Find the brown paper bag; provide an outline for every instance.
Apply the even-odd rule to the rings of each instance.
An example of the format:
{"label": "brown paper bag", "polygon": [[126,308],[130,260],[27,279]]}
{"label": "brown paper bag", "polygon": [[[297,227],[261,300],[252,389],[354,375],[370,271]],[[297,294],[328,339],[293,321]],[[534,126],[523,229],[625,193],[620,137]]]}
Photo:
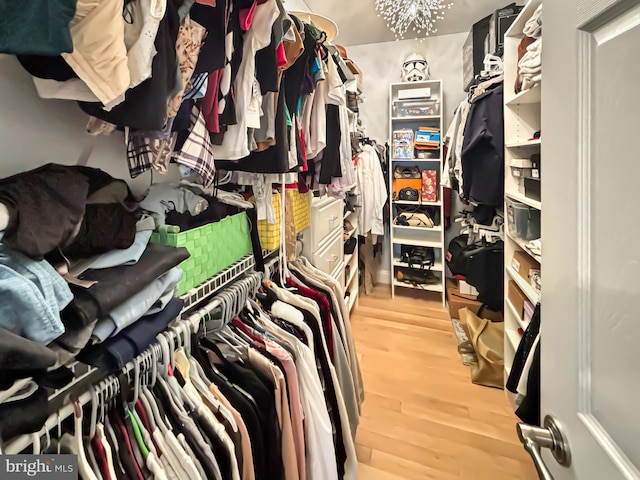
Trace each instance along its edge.
{"label": "brown paper bag", "polygon": [[[467,308],[460,310],[460,320],[469,336],[469,342],[477,355],[477,362],[470,365],[472,383],[498,388],[504,388],[504,322],[494,322],[480,318]],[[469,346],[463,344],[458,347],[459,350]]]}

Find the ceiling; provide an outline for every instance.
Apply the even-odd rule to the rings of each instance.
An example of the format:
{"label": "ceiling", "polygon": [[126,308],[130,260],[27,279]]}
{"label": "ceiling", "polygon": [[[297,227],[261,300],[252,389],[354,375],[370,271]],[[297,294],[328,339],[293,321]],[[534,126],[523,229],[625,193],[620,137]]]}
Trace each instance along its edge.
{"label": "ceiling", "polygon": [[[336,43],[346,46],[391,41],[396,39],[387,26],[385,21],[377,15],[375,8],[375,0],[303,0],[312,12],[331,18],[338,25],[339,31]],[[497,9],[510,4],[510,0],[450,0],[453,4],[450,10],[445,10],[444,19],[439,22],[437,35],[441,35],[464,32],[468,32],[473,24],[491,13]],[[408,0],[396,0],[402,2]]]}

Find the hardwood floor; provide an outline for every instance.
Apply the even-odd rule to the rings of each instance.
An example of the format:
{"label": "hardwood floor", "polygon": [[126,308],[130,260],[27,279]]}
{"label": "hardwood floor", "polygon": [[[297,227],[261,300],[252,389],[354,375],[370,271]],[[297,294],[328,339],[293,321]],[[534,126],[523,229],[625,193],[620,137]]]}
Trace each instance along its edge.
{"label": "hardwood floor", "polygon": [[469,370],[461,363],[447,310],[426,294],[410,291],[391,300],[388,286],[378,286],[373,296],[361,296],[359,305],[352,316],[352,327],[360,360],[366,394],[356,445],[360,466],[360,480],[422,480],[427,479],[532,480],[537,478],[534,467],[518,440],[515,431],[516,418],[510,409],[503,391],[471,384]]}

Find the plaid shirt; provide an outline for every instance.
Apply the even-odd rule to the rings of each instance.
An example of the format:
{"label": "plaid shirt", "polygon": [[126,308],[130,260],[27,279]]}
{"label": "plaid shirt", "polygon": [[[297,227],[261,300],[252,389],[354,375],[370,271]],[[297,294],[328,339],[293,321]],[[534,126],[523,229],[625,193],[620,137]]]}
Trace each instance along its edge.
{"label": "plaid shirt", "polygon": [[215,168],[213,150],[208,130],[207,130],[204,117],[198,107],[194,105],[191,112],[191,130],[180,152],[176,154],[175,159],[178,163],[182,164],[192,169],[201,175],[205,183],[205,187],[213,184],[215,176]]}
{"label": "plaid shirt", "polygon": [[164,129],[160,131],[137,131],[128,133],[127,150],[127,159],[131,178],[135,178],[153,167],[161,174],[166,174],[171,157],[172,157],[176,139],[176,134],[171,132],[173,119],[169,119]]}

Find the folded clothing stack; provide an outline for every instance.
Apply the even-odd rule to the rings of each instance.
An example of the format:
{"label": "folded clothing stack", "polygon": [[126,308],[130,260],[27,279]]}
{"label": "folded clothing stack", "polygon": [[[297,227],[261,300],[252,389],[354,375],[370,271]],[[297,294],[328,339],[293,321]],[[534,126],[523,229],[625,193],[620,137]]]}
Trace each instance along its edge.
{"label": "folded clothing stack", "polygon": [[542,76],[541,54],[542,50],[542,38],[539,38],[529,45],[526,52],[518,64],[519,68],[519,74],[522,79],[522,90],[527,90],[535,86],[541,82]]}
{"label": "folded clothing stack", "polygon": [[515,85],[515,92],[518,93],[523,90],[527,90],[537,85],[541,82],[541,60],[542,38],[542,5],[540,5],[525,25],[523,30],[524,36],[518,48],[518,73]]}
{"label": "folded clothing stack", "polygon": [[[0,180],[0,228],[2,235],[0,246],[0,436],[5,439],[39,430],[49,414],[47,389],[64,388],[75,376],[64,365],[89,344],[129,337],[124,332],[139,320],[146,333],[135,338],[143,342],[151,332],[163,330],[183,304],[175,301],[176,287],[182,276],[179,264],[190,255],[186,249],[148,243],[157,220],[153,217],[146,217],[126,183],[95,168],[51,164]],[[164,188],[159,195],[177,210],[198,213],[207,206],[207,201],[188,192],[173,192]],[[149,197],[149,212],[164,221],[165,209],[152,207],[164,205],[157,197]],[[110,365],[102,355],[95,365]],[[147,346],[140,343],[132,354]],[[123,353],[120,358],[126,363],[129,359]]]}

